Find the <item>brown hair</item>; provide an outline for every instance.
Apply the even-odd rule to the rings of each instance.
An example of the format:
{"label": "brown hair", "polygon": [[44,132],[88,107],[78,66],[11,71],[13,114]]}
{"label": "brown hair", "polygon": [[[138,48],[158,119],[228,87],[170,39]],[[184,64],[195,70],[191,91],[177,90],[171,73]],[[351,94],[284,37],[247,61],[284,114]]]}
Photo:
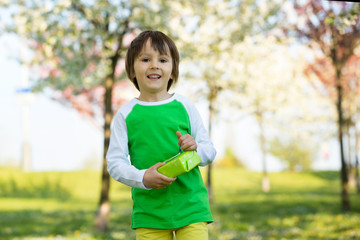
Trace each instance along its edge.
{"label": "brown hair", "polygon": [[169,80],[167,90],[169,90],[172,85],[177,82],[179,73],[179,54],[177,48],[175,44],[168,36],[163,33],[159,31],[144,31],[133,40],[130,45],[127,52],[126,57],[125,64],[127,75],[130,80],[135,86],[140,91],[136,78],[131,77],[135,75],[134,70],[134,63],[136,58],[137,58],[149,38],[151,41],[151,46],[157,51],[161,54],[167,54],[169,50],[172,60],[172,76],[173,78]]}

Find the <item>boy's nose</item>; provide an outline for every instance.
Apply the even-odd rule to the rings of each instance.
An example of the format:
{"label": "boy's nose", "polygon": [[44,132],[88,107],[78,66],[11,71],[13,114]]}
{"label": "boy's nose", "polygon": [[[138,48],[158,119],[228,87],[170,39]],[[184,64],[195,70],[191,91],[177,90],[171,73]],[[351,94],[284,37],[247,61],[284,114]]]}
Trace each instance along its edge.
{"label": "boy's nose", "polygon": [[156,62],[152,62],[152,64],[150,66],[151,69],[158,69],[159,68]]}

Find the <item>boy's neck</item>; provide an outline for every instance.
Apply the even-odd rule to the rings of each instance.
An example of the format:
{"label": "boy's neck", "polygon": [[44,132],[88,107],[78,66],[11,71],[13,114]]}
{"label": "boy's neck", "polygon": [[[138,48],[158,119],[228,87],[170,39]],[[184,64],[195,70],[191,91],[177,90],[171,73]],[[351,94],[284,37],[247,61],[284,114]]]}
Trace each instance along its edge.
{"label": "boy's neck", "polygon": [[138,98],[138,100],[145,102],[156,102],[165,100],[173,96],[174,95],[167,92],[163,94],[157,94],[159,93],[153,94],[140,94]]}

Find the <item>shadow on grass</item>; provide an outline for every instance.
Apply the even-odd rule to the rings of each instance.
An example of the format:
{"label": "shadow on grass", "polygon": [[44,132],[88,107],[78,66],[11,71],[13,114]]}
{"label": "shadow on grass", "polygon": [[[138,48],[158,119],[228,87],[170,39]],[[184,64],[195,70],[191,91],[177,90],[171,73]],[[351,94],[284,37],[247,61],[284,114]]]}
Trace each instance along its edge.
{"label": "shadow on grass", "polygon": [[96,231],[94,227],[94,222],[96,215],[96,209],[90,210],[86,210],[82,209],[78,210],[64,210],[58,209],[54,211],[46,210],[2,211],[0,211],[0,239],[29,238],[42,238],[51,239],[57,237],[65,237],[65,239],[124,239],[128,240],[135,239],[135,232],[130,229],[130,220],[131,208],[123,208],[124,205],[128,205],[128,201],[117,201],[112,203],[110,216],[109,227],[108,231],[104,234]]}
{"label": "shadow on grass", "polygon": [[[225,203],[216,202],[211,206],[215,222],[209,225],[210,240],[267,239],[353,239],[360,236],[358,224],[360,217],[360,209],[354,206],[360,206],[360,197],[354,196],[353,202],[354,212],[343,214],[340,209],[338,198],[332,194],[327,195],[323,193],[319,195],[312,194],[291,194],[284,192],[266,194],[259,192],[243,193],[235,192],[228,195],[229,201]],[[131,199],[112,201],[109,226],[108,232],[104,235],[96,232],[93,227],[96,211],[94,207],[83,209],[67,210],[59,208],[55,210],[46,209],[38,210],[12,211],[0,211],[0,239],[29,238],[43,238],[50,239],[58,237],[68,239],[114,239],[135,240],[135,231],[130,229],[131,217]],[[79,204],[71,199],[65,204]],[[324,234],[323,238],[316,234]],[[240,201],[233,198],[237,196]]]}
{"label": "shadow on grass", "polygon": [[78,231],[80,232],[91,227],[90,225],[94,218],[95,213],[91,211],[59,211],[47,212],[39,210],[27,210],[23,211],[5,211],[1,212],[0,225],[0,239],[8,239],[28,237],[35,237],[64,236],[71,234],[72,235]]}
{"label": "shadow on grass", "polygon": [[322,179],[331,181],[335,181],[339,179],[340,179],[340,177],[339,172],[331,171],[314,171],[309,174],[311,174],[317,177]]}
{"label": "shadow on grass", "polygon": [[[325,211],[329,213],[339,213],[340,208],[338,202],[331,201],[334,197],[334,195],[328,195],[322,194],[322,197],[309,195],[301,197],[291,196],[286,196],[286,194],[278,194],[274,193],[265,195],[261,194],[247,194],[245,199],[249,199],[253,198],[255,200],[244,200],[239,203],[219,203],[214,205],[216,211],[220,214],[236,213],[236,212],[248,215],[246,218],[258,218],[262,214],[275,214],[279,216],[284,215],[310,214]],[[330,201],[324,199],[328,197]]]}
{"label": "shadow on grass", "polygon": [[19,185],[15,179],[11,177],[11,179],[4,181],[0,181],[0,196],[6,198],[57,198],[62,200],[66,200],[70,198],[71,194],[69,190],[62,186],[59,181],[53,182],[46,178],[40,183],[34,184],[33,182],[29,181],[26,186]]}
{"label": "shadow on grass", "polygon": [[220,238],[227,239],[317,239],[359,239],[360,235],[360,227],[358,223],[360,219],[360,196],[352,194],[351,198],[352,202],[352,211],[345,213],[341,210],[340,194],[321,192],[294,193],[280,192],[263,193],[262,192],[240,193],[243,197],[240,201],[234,202],[216,203],[212,205],[213,214],[216,220],[212,228],[211,239],[215,240]]}

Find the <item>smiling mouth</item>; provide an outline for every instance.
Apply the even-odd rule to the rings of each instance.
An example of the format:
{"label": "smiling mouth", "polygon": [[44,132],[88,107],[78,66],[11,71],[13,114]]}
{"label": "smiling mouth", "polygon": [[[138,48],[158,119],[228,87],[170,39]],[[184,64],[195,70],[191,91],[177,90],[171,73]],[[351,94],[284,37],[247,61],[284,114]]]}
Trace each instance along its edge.
{"label": "smiling mouth", "polygon": [[153,74],[146,76],[150,79],[160,79],[161,77],[161,76],[156,74]]}

